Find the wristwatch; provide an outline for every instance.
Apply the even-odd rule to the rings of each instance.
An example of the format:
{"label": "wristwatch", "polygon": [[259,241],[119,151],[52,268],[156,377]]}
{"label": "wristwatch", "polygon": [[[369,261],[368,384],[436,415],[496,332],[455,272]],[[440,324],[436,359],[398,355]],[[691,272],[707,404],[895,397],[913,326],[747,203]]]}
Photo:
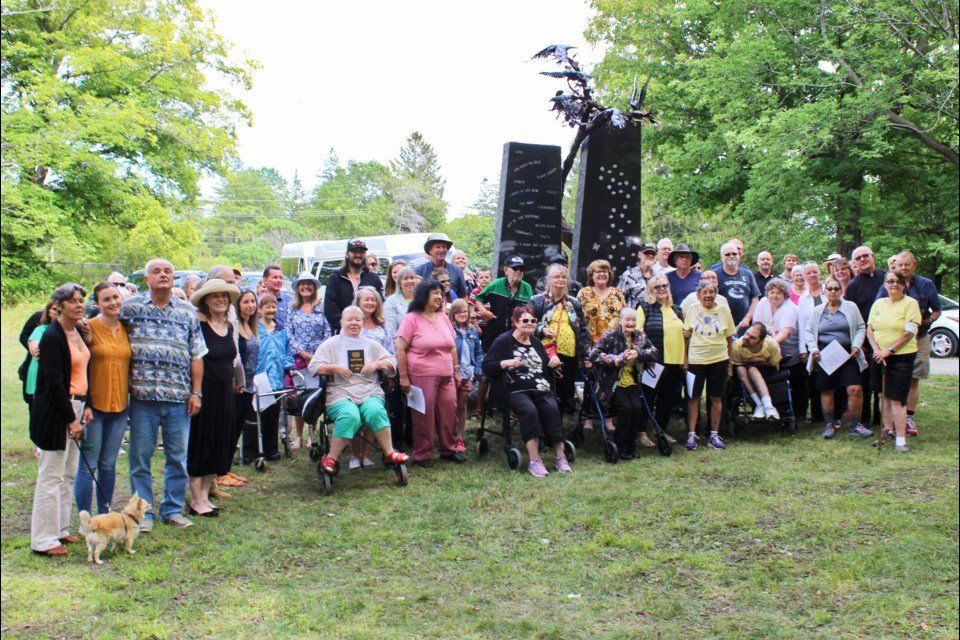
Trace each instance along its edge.
{"label": "wristwatch", "polygon": [[202,399],[202,392],[192,392],[191,391],[190,396],[195,396],[200,399]]}

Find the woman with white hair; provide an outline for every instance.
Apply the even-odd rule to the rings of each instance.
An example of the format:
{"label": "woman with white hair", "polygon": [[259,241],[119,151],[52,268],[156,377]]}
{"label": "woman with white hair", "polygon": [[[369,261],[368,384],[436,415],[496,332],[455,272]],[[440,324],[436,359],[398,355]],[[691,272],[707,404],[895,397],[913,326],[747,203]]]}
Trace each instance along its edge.
{"label": "woman with white hair", "polygon": [[637,310],[627,307],[619,312],[617,328],[602,335],[590,352],[590,360],[597,366],[598,394],[599,400],[615,411],[618,420],[614,437],[621,460],[631,460],[637,457],[636,443],[645,411],[642,398],[641,379],[644,366],[655,359],[655,348],[642,330],[637,328]]}
{"label": "woman with white hair", "polygon": [[535,295],[528,303],[538,320],[537,333],[549,355],[558,355],[561,364],[562,378],[556,381],[556,389],[561,409],[572,411],[575,397],[575,383],[579,368],[586,358],[591,342],[582,305],[577,299],[568,294],[568,273],[566,267],[555,263],[549,267],[546,274],[546,291]]}
{"label": "woman with white hair", "polygon": [[[328,475],[336,473],[339,455],[363,428],[369,429],[383,450],[385,464],[403,464],[410,458],[406,454],[393,449],[389,417],[386,409],[383,390],[379,382],[378,372],[382,371],[392,376],[396,369],[396,358],[379,342],[363,336],[364,310],[351,304],[341,312],[341,333],[325,341],[318,347],[307,367],[310,374],[327,376],[326,399],[326,413],[335,424],[329,452],[321,459],[321,466]],[[354,370],[343,358],[349,344],[350,349],[362,350],[362,364],[359,371]]]}

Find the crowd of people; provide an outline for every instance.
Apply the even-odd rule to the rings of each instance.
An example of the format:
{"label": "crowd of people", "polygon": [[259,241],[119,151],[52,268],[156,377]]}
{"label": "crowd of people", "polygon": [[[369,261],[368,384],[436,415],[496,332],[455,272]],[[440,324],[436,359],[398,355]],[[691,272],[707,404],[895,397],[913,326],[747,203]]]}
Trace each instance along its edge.
{"label": "crowd of people", "polygon": [[[638,246],[637,263],[618,277],[606,259],[590,262],[583,285],[572,280],[564,253],[552,257],[536,287],[526,280],[524,259],[508,255],[501,276],[486,268],[475,270],[444,234],[431,234],[423,248],[428,259],[412,264],[394,259],[381,280],[378,262],[360,239],[347,242],[343,263],[323,287],[314,274],[301,273],[286,293],[281,268],[267,265],[257,290],[242,289],[239,270],[221,264],[175,288],[173,264],[158,257],[145,265],[146,291],[136,292],[116,272],[88,292],[75,282],[61,285],[24,327],[20,340],[28,352],[20,371],[39,462],[31,525],[31,549],[46,556],[67,554],[73,509],[108,511],[113,497],[118,456],[126,446],[131,490],[154,505],[151,463],[161,437],[165,461],[162,500],[138,525],[143,532],[153,529],[155,517],[174,527],[192,526],[189,516],[218,517],[224,487],[247,481],[232,470],[234,460],[279,459],[279,402],[254,415],[254,378],[269,381],[268,394],[291,388],[296,377],[326,376],[326,415],[333,423],[332,444],[319,463],[327,473],[337,472],[341,452],[350,450],[349,470],[373,466],[363,432],[371,434],[389,462],[433,466],[435,448],[441,460],[464,464],[466,420],[496,405],[515,414],[534,477],[551,474],[540,452],[552,452],[555,472],[572,472],[564,450],[563,416],[579,410],[578,382],[585,382],[602,411],[583,409],[584,430],[603,418],[624,461],[638,457],[638,447],[654,447],[649,428],[653,420],[672,443],[668,425],[677,406],[686,409],[684,448],[695,451],[704,436],[708,446],[722,451],[721,417],[730,384],[740,384],[757,420],[780,420],[768,386],[773,374],[790,378],[793,416],[822,423],[822,437],[832,439],[843,426],[851,437],[870,438],[881,423],[878,443],[892,439],[898,452],[910,451],[905,438],[917,435],[918,382],[929,374],[929,326],[941,313],[935,284],[916,274],[917,260],[908,250],[896,255],[881,270],[867,245],[818,263],[785,254],[778,274],[770,251],[758,251],[753,271],[743,264],[744,244],[733,238],[720,248],[721,261],[705,269],[691,244],[666,240]],[[847,356],[838,368],[822,366],[822,356],[840,347]],[[296,416],[291,449],[306,447],[303,418]],[[404,397],[415,388],[423,398],[423,412],[405,408]],[[364,353],[359,370],[343,362],[346,349]],[[701,432],[700,399],[706,390],[706,430]],[[658,372],[654,383],[643,380],[649,371]]]}

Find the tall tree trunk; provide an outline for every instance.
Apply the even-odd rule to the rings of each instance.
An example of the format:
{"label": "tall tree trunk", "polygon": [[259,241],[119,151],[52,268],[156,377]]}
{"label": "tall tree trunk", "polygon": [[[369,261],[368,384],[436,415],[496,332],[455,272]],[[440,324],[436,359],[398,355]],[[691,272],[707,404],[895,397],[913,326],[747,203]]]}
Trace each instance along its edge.
{"label": "tall tree trunk", "polygon": [[862,191],[865,179],[860,171],[849,175],[840,182],[841,192],[837,202],[836,225],[837,249],[843,256],[849,256],[856,247],[863,243],[862,228],[860,223],[862,212]]}

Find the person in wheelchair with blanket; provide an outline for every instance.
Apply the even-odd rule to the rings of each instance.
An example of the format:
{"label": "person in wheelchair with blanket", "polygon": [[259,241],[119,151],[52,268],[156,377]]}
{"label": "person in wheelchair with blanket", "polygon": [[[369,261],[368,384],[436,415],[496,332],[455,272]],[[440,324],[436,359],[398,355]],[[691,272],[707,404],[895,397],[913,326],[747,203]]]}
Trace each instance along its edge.
{"label": "person in wheelchair with blanket", "polygon": [[781,359],[781,351],[778,343],[768,335],[764,324],[758,322],[751,325],[740,339],[736,340],[731,347],[731,362],[745,393],[756,407],[752,419],[773,421],[780,420],[780,416],[772,401],[767,380],[778,372]]}
{"label": "person in wheelchair with blanket", "polygon": [[396,358],[377,342],[361,335],[365,314],[359,307],[350,306],[344,309],[341,316],[341,332],[320,344],[307,367],[310,374],[327,376],[326,399],[325,405],[327,416],[335,423],[329,453],[321,459],[321,468],[331,475],[336,473],[339,455],[364,426],[369,429],[384,452],[384,459],[387,464],[404,464],[408,459],[407,455],[393,449],[389,419],[384,400],[384,392],[379,382],[378,372],[382,371],[391,376],[396,372]]}

